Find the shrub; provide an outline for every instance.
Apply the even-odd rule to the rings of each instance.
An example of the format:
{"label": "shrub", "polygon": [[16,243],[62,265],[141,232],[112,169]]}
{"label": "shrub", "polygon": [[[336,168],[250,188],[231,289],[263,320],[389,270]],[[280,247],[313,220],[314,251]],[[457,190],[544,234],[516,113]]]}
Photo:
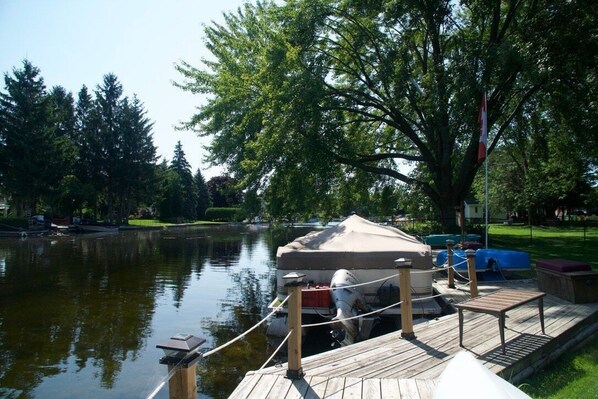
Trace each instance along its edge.
{"label": "shrub", "polygon": [[207,220],[213,221],[226,222],[233,222],[242,220],[242,215],[241,208],[221,208],[213,207],[207,209],[205,215]]}

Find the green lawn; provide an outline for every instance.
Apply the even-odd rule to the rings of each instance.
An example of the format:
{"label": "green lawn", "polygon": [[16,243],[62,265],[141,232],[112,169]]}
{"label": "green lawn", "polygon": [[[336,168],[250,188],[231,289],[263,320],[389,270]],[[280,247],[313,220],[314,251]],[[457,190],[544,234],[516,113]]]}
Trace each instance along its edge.
{"label": "green lawn", "polygon": [[545,369],[538,372],[519,385],[519,388],[529,395],[534,398],[566,399],[571,398],[598,398],[598,337],[595,337],[590,343],[581,349],[569,354],[564,355],[556,362],[552,364]]}
{"label": "green lawn", "polygon": [[598,227],[589,227],[584,230],[583,226],[563,227],[541,227],[535,226],[531,229],[527,226],[490,225],[489,230],[489,246],[493,248],[500,248],[518,250],[529,252],[534,266],[536,260],[548,258],[563,258],[588,262],[593,268],[598,269],[598,232]]}
{"label": "green lawn", "polygon": [[[533,227],[530,233],[529,226],[490,225],[489,234],[490,247],[518,250],[529,252],[534,266],[536,260],[548,258],[561,258],[584,261],[590,263],[594,269],[598,269],[598,227],[585,228],[581,226],[561,227]],[[538,372],[520,384],[520,388],[534,398],[598,398],[598,338],[595,338],[592,342],[575,352],[563,356],[544,370]],[[535,272],[530,273],[535,277]]]}
{"label": "green lawn", "polygon": [[[129,219],[127,223],[131,226],[157,227],[163,227],[174,226],[178,224],[172,223],[162,222],[158,220],[140,219]],[[198,221],[191,224],[203,225],[212,224],[222,224],[217,222],[202,221]]]}

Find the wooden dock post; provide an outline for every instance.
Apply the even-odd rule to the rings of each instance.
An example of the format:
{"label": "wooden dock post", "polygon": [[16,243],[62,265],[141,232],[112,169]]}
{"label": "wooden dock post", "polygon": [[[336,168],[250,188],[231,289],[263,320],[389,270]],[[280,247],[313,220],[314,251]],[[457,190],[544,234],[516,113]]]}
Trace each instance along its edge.
{"label": "wooden dock post", "polygon": [[477,277],[476,273],[475,260],[475,250],[469,249],[465,251],[467,259],[468,269],[468,277],[470,281],[470,294],[472,298],[478,296]]}
{"label": "wooden dock post", "polygon": [[301,294],[303,282],[304,274],[293,272],[282,277],[290,295],[288,309],[288,327],[291,332],[288,342],[288,361],[287,378],[292,379],[301,379],[304,374],[302,368],[301,359],[302,355],[301,353],[302,339],[301,341],[302,307]]}
{"label": "wooden dock post", "polygon": [[164,364],[168,365],[169,375],[174,369],[174,373],[168,382],[169,386],[169,399],[193,399],[197,398],[197,363],[202,355],[197,352],[197,348],[203,344],[206,340],[189,334],[178,334],[156,346],[164,350],[165,356],[160,359],[160,364]]}
{"label": "wooden dock post", "polygon": [[454,241],[452,240],[448,240],[446,241],[447,249],[447,258],[448,266],[447,264],[448,283],[448,287],[455,289],[453,263],[454,265],[453,258],[453,251]]}
{"label": "wooden dock post", "polygon": [[399,280],[400,300],[402,301],[401,308],[401,337],[411,340],[416,338],[413,329],[412,303],[411,298],[411,293],[410,270],[412,266],[412,260],[402,258],[395,260],[396,269],[399,269]]}

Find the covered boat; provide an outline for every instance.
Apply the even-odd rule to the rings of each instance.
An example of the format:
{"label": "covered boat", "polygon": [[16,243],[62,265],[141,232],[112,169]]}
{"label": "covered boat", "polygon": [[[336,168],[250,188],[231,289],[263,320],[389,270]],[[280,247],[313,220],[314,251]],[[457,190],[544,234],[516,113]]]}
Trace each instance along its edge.
{"label": "covered boat", "polygon": [[[399,258],[412,259],[411,277],[412,295],[423,297],[432,295],[432,274],[429,270],[434,266],[430,246],[422,243],[415,238],[394,227],[379,225],[358,216],[353,215],[337,225],[318,231],[311,232],[277,249],[277,297],[270,305],[270,309],[275,307],[287,296],[287,289],[284,285],[283,276],[292,272],[297,272],[305,275],[304,281],[311,287],[326,287],[331,285],[331,281],[336,271],[346,269],[360,284],[376,280],[380,281],[358,287],[359,292],[365,299],[366,305],[375,309],[385,307],[399,301],[399,280],[395,262]],[[321,296],[323,292],[304,292],[303,315],[336,315],[335,300],[328,300],[329,307],[308,305],[319,302],[309,296]],[[441,310],[434,300],[419,302],[413,309],[413,314],[439,314]],[[400,307],[393,307],[380,314],[384,316],[400,316]]]}

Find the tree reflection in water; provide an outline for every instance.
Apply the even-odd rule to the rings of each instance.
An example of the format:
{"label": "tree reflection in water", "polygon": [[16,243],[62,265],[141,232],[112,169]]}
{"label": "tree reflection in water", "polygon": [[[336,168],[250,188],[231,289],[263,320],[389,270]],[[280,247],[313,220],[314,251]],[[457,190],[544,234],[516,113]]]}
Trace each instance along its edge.
{"label": "tree reflection in water", "polygon": [[[265,316],[267,305],[275,289],[273,261],[276,248],[306,231],[272,231],[261,228],[224,226],[218,227],[161,231],[130,232],[99,236],[89,235],[20,240],[16,239],[0,240],[0,397],[12,398],[57,397],[61,398],[140,397],[164,376],[164,368],[157,363],[161,353],[154,346],[170,334],[197,331],[200,320],[206,336],[215,347],[226,342],[251,327]],[[259,368],[271,353],[263,326],[244,339],[201,362],[199,370],[199,386],[202,396],[226,397],[248,370]]]}
{"label": "tree reflection in water", "polygon": [[[266,338],[264,324],[240,340],[201,361],[198,368],[200,391],[214,398],[227,398],[248,371],[259,368],[267,359],[271,351]],[[228,315],[228,319],[224,322],[213,320],[203,320],[203,326],[213,338],[215,348],[233,339],[255,325],[264,317],[267,304],[266,297],[262,291],[261,282],[265,277],[258,278],[253,270],[244,269],[232,276],[235,283],[235,289],[228,289],[228,300],[222,304],[222,312]]]}

